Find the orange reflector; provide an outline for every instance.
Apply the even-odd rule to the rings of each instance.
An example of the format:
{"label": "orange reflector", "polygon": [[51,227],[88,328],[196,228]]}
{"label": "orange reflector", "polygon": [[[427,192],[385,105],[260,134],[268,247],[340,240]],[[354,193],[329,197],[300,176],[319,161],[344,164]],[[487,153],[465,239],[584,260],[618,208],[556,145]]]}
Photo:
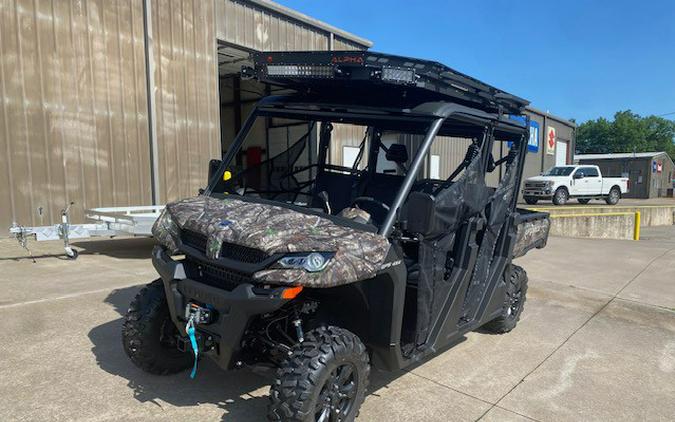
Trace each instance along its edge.
{"label": "orange reflector", "polygon": [[303,287],[301,286],[296,286],[298,287],[293,287],[284,289],[281,295],[282,300],[283,299],[293,299],[298,296],[303,289]]}

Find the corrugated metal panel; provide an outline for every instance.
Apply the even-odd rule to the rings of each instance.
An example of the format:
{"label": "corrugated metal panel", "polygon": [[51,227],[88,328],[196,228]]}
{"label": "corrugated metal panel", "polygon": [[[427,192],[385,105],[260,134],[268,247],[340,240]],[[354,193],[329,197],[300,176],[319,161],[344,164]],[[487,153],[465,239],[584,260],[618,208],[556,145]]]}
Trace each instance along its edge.
{"label": "corrugated metal panel", "polygon": [[169,0],[152,0],[153,49],[155,65],[157,136],[159,151],[160,197],[163,202],[197,194],[198,187],[203,187],[206,182],[209,159],[220,157],[220,140],[217,60],[213,1]]}
{"label": "corrugated metal panel", "polygon": [[364,46],[336,36],[334,39],[334,50],[365,50]]}
{"label": "corrugated metal panel", "polygon": [[[343,155],[344,147],[359,147],[365,135],[366,127],[348,124],[334,123],[331,135],[331,141],[329,153],[329,163],[341,166],[343,165]],[[365,150],[361,162],[360,168],[365,168],[368,158],[368,151]]]}
{"label": "corrugated metal panel", "polygon": [[[137,1],[55,1],[3,0],[0,11],[0,92],[2,99],[0,114],[0,189],[0,225],[2,232],[14,220],[26,225],[49,224],[59,221],[59,211],[68,201],[74,201],[73,220],[82,221],[84,208],[150,203],[147,107],[144,91],[145,78],[142,3]],[[40,218],[34,210],[44,206],[44,215]]]}
{"label": "corrugated metal panel", "polygon": [[283,15],[271,12],[251,3],[229,0],[216,0],[216,20],[217,24],[216,35],[218,39],[252,49],[262,51],[309,50],[328,50],[329,34],[301,23]]}
{"label": "corrugated metal panel", "polygon": [[433,155],[438,155],[440,159],[439,174],[441,179],[447,179],[463,160],[466,154],[467,148],[471,143],[471,139],[454,137],[438,136],[434,141],[429,152]]}

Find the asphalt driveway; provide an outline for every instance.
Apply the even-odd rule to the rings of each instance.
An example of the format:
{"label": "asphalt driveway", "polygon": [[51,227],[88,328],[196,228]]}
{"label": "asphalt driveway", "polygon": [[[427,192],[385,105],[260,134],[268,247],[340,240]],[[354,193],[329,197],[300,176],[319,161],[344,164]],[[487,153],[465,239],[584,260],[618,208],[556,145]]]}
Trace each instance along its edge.
{"label": "asphalt driveway", "polygon": [[[511,334],[499,336],[471,332],[461,344],[411,369],[397,373],[375,373],[359,420],[369,421],[570,420],[673,420],[675,409],[675,227],[645,228],[642,242],[553,238],[546,249],[532,252],[518,261],[529,273],[530,287],[522,321]],[[149,376],[134,367],[123,353],[120,338],[121,317],[140,286],[156,277],[148,258],[152,242],[146,239],[77,242],[82,254],[77,261],[62,260],[58,242],[34,244],[37,263],[32,263],[11,239],[0,240],[0,316],[3,338],[0,349],[0,420],[139,420],[264,421],[270,374],[249,371],[225,372],[202,360],[196,381],[183,374],[166,377]]]}

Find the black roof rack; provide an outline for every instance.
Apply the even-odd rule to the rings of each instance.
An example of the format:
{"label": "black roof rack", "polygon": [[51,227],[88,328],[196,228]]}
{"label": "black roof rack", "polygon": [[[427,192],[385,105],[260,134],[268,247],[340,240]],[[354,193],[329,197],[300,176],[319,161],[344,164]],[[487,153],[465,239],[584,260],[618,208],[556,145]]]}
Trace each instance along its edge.
{"label": "black roof rack", "polygon": [[396,105],[400,107],[413,107],[425,102],[436,101],[454,102],[492,113],[521,114],[528,101],[500,90],[436,62],[366,51],[306,51],[302,52],[259,52],[250,54],[255,66],[242,68],[242,76],[285,87],[307,94],[331,100],[355,101],[361,103]]}

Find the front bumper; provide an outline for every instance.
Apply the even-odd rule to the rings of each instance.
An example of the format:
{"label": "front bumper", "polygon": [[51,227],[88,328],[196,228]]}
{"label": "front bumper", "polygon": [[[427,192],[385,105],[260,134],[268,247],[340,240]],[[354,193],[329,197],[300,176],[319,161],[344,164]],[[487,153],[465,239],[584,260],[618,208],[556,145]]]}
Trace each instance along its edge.
{"label": "front bumper", "polygon": [[554,195],[551,188],[525,188],[522,192],[522,196],[527,197],[546,198],[550,198]]}
{"label": "front bumper", "polygon": [[182,335],[186,335],[185,330],[186,321],[184,315],[185,307],[190,301],[214,310],[215,318],[209,325],[197,325],[198,340],[201,349],[203,345],[209,346],[204,354],[215,360],[218,365],[226,369],[232,368],[237,360],[237,355],[241,350],[242,337],[250,321],[254,316],[275,311],[289,301],[280,297],[284,287],[270,288],[259,288],[249,283],[240,284],[230,291],[210,286],[188,278],[183,263],[172,259],[161,246],[155,246],[152,255],[152,261],[164,284],[171,318]]}

